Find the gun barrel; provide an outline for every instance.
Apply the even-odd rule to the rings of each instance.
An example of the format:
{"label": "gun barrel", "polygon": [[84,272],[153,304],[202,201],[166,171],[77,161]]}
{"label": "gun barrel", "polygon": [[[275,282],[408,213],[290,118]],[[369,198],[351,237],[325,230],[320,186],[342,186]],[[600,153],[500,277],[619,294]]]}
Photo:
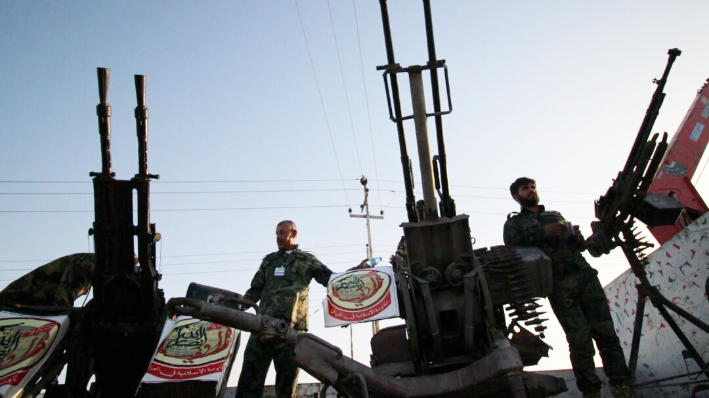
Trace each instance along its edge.
{"label": "gun barrel", "polygon": [[[440,166],[440,176],[436,176],[436,182],[440,182],[443,191],[439,195],[441,198],[443,216],[451,218],[455,216],[455,205],[450,195],[448,180],[446,153],[443,132],[441,109],[441,104],[437,69],[430,69],[430,77],[432,92],[433,107],[436,114],[434,119],[435,121],[438,151],[438,163]],[[429,60],[429,66],[437,63],[430,0],[423,0],[426,31]]]}
{"label": "gun barrel", "polygon": [[100,102],[97,106],[97,112],[101,145],[102,169],[100,176],[109,178],[114,175],[112,171],[111,160],[110,146],[111,124],[110,120],[111,116],[111,108],[107,101],[107,97],[109,85],[110,69],[106,68],[97,68],[98,81],[99,85],[99,96]]}
{"label": "gun barrel", "polygon": [[656,80],[657,87],[650,103],[627,161],[623,170],[626,173],[631,171],[635,166],[642,153],[642,147],[645,146],[652,129],[656,120],[665,97],[664,88],[671,68],[676,58],[682,53],[678,48],[668,50],[669,58],[661,80]]}
{"label": "gun barrel", "polygon": [[142,75],[135,75],[135,80],[136,96],[138,105],[135,109],[136,127],[138,140],[139,172],[139,177],[148,178],[148,159],[147,154],[148,124],[148,109],[145,105],[146,76]]}
{"label": "gun barrel", "polygon": [[[410,160],[408,156],[402,116],[401,104],[399,94],[398,81],[396,73],[391,73],[392,100],[394,104],[394,109],[397,127],[398,137],[400,146],[401,160],[404,178],[406,197],[406,205],[408,218],[410,222],[415,222],[419,220],[415,210],[415,198],[413,190],[412,173],[410,167]],[[380,6],[384,32],[388,66],[392,67],[396,66],[392,41],[391,31],[389,21],[388,10],[386,0],[380,0]]]}

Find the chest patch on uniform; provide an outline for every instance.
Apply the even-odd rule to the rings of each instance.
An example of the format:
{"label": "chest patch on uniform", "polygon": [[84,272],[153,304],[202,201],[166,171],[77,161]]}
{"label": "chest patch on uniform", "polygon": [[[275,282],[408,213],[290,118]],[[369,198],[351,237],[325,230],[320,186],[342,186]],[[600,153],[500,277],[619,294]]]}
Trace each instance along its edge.
{"label": "chest patch on uniform", "polygon": [[282,265],[281,267],[276,267],[274,270],[274,276],[284,276],[285,274],[285,269]]}

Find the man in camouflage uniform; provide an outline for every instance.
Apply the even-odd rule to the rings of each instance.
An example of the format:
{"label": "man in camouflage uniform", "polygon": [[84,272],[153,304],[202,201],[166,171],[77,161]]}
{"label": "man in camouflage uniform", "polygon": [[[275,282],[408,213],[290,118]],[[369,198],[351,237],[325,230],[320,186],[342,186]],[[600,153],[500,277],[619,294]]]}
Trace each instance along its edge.
{"label": "man in camouflage uniform", "polygon": [[65,256],[39,267],[11,283],[0,294],[0,305],[13,307],[20,306],[56,306],[73,307],[75,299],[87,293],[92,283],[95,267],[95,253],[78,253]]}
{"label": "man in camouflage uniform", "polygon": [[504,226],[504,241],[506,245],[523,246],[536,246],[549,256],[552,261],[554,288],[549,298],[553,311],[564,329],[569,346],[570,357],[579,390],[587,397],[600,396],[601,382],[595,371],[593,339],[596,341],[603,363],[604,370],[611,384],[611,390],[616,397],[631,396],[627,383],[629,372],[619,340],[615,332],[606,297],[597,275],[597,271],[590,266],[581,253],[586,247],[584,239],[576,226],[570,226],[559,212],[546,210],[540,203],[534,180],[523,177],[516,180],[510,187],[511,196],[521,205],[521,212],[510,214]]}
{"label": "man in camouflage uniform", "polygon": [[[262,314],[289,321],[291,327],[304,332],[308,330],[308,300],[309,285],[312,279],[326,287],[332,272],[312,254],[298,250],[296,225],[291,221],[282,221],[277,226],[276,232],[278,251],[265,256],[244,298],[256,302],[260,301],[260,307]],[[278,398],[295,397],[298,369],[293,361],[291,349],[283,342],[275,341],[260,341],[258,336],[251,334],[244,355],[244,360],[236,394],[237,398],[262,397],[265,379],[272,359],[276,370],[276,394]]]}

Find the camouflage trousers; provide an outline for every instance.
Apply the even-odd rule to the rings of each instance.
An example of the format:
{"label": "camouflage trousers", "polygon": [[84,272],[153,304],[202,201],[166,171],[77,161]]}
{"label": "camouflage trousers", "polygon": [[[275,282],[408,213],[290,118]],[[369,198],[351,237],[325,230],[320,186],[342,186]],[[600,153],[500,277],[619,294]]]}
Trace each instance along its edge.
{"label": "camouflage trousers", "polygon": [[239,379],[235,398],[259,398],[263,396],[265,380],[272,360],[276,371],[276,378],[275,389],[277,398],[288,398],[295,397],[297,389],[297,378],[299,369],[294,362],[291,349],[283,341],[260,341],[258,337],[252,334],[249,339],[244,354],[244,359],[241,373]]}
{"label": "camouflage trousers", "polygon": [[565,332],[569,346],[570,358],[578,387],[581,392],[591,392],[600,390],[601,382],[595,371],[594,357],[595,353],[593,342],[594,339],[602,357],[604,371],[612,385],[627,381],[629,377],[629,372],[619,340],[616,334],[604,291],[597,276],[597,271],[592,268],[587,268],[574,273],[565,275],[563,279],[554,281],[554,289],[549,299],[554,312]]}

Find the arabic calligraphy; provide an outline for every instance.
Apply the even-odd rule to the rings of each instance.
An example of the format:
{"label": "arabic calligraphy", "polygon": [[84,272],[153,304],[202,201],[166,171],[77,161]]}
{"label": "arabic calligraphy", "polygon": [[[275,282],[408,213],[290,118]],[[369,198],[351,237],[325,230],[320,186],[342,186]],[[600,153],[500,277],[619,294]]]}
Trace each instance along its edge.
{"label": "arabic calligraphy", "polygon": [[170,379],[180,379],[191,378],[220,371],[223,363],[234,343],[235,337],[235,330],[225,326],[193,318],[185,318],[177,321],[170,325],[166,325],[166,330],[171,330],[161,343],[153,360],[147,372],[153,376]]}
{"label": "arabic calligraphy", "polygon": [[155,376],[170,380],[182,380],[198,378],[211,374],[222,372],[225,361],[223,360],[210,365],[195,367],[175,367],[154,362],[152,362],[147,372]]}
{"label": "arabic calligraphy", "polygon": [[0,358],[5,358],[13,353],[16,349],[18,345],[22,332],[18,327],[22,325],[22,323],[0,326]]}
{"label": "arabic calligraphy", "polygon": [[199,347],[205,345],[207,341],[206,322],[196,322],[191,324],[178,326],[173,329],[173,333],[177,335],[171,340],[166,340],[166,344],[164,348],[165,352],[171,348],[178,347]]}
{"label": "arabic calligraphy", "polygon": [[331,280],[328,286],[328,301],[343,311],[351,311],[367,309],[378,304],[386,295],[391,285],[391,276],[385,272],[374,270],[357,270],[342,274]]}
{"label": "arabic calligraphy", "polygon": [[351,322],[359,322],[369,320],[386,309],[392,304],[391,293],[384,295],[384,299],[367,309],[362,310],[348,311],[341,309],[332,304],[328,296],[328,314],[332,317],[341,320]]}
{"label": "arabic calligraphy", "polygon": [[0,385],[18,385],[30,369],[43,359],[54,341],[60,329],[60,323],[51,320],[38,318],[5,318],[0,320]]}

